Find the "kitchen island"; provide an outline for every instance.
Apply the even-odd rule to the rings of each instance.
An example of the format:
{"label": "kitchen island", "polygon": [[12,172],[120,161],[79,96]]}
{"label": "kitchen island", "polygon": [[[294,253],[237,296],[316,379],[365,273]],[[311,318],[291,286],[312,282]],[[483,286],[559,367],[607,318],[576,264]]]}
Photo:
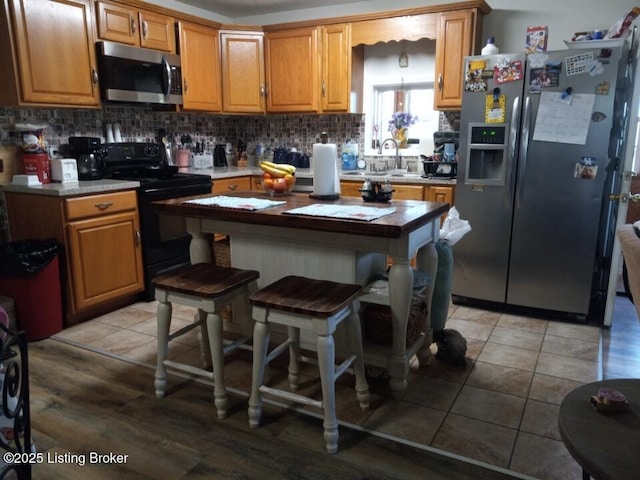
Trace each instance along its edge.
{"label": "kitchen island", "polygon": [[[260,271],[259,287],[264,286],[286,275],[299,275],[348,283],[368,284],[376,273],[386,270],[387,257],[393,262],[388,275],[388,294],[365,294],[361,301],[390,305],[393,331],[391,347],[365,343],[365,363],[386,369],[390,377],[390,387],[395,398],[401,398],[406,391],[410,360],[416,353],[421,360],[428,358],[431,333],[429,318],[423,328],[423,334],[412,345],[406,346],[406,334],[413,288],[413,271],[409,260],[416,254],[416,267],[435,278],[438,258],[433,243],[438,240],[440,217],[450,208],[447,203],[404,200],[393,200],[389,203],[366,204],[356,198],[343,198],[333,201],[321,201],[304,194],[296,194],[273,198],[261,192],[244,191],[229,193],[223,196],[208,195],[155,202],[158,212],[186,217],[187,229],[192,236],[190,254],[192,263],[211,262],[211,234],[222,233],[229,235],[231,242],[231,264],[238,268],[256,269]],[[371,221],[292,213],[294,209],[306,208],[313,205],[340,207],[390,208],[394,211]],[[244,333],[251,332],[250,314],[234,304],[233,319],[226,328]],[[283,204],[252,210],[244,208],[255,200],[284,200]],[[215,204],[221,197],[243,199],[241,208],[222,207]],[[433,283],[424,292],[430,308]],[[302,337],[301,347],[312,346]],[[208,204],[193,203],[189,200],[197,200]],[[339,332],[336,337],[339,346]]]}

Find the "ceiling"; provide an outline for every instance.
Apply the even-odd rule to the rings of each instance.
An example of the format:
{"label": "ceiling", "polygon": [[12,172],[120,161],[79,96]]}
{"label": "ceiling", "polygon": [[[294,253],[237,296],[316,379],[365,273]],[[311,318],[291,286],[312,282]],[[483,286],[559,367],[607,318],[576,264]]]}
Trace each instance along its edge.
{"label": "ceiling", "polygon": [[324,0],[320,3],[316,0],[178,0],[179,2],[210,11],[216,14],[232,18],[241,17],[247,17],[268,14],[275,14],[288,11],[312,8],[316,8],[319,6],[341,5],[353,3],[359,3],[363,0]]}

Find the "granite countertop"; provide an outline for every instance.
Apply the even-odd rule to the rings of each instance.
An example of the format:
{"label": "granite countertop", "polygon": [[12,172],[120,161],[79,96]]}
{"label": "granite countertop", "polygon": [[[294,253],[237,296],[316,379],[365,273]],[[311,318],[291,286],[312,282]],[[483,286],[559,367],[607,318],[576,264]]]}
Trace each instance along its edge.
{"label": "granite countertop", "polygon": [[[420,174],[416,173],[405,174],[401,176],[389,174],[381,175],[384,172],[348,171],[350,172],[340,171],[339,176],[340,180],[347,181],[362,181],[366,178],[378,180],[384,180],[388,179],[393,183],[432,185],[456,185],[456,179],[442,178],[424,178]],[[231,166],[229,167],[221,167],[200,169],[192,168],[180,169],[180,172],[210,175],[214,179],[234,178],[239,176],[254,175],[258,176],[262,174],[262,170],[257,166],[244,168]],[[313,173],[311,169],[300,168],[296,170],[296,176],[300,178],[313,178]]]}
{"label": "granite countertop", "polygon": [[[138,181],[133,181],[102,179],[103,180],[81,181],[70,183],[59,183],[55,182],[33,186],[9,184],[0,186],[3,191],[7,192],[24,193],[54,196],[76,196],[102,193],[112,191],[134,189],[140,185]],[[388,179],[393,183],[429,185],[456,185],[456,179],[440,178],[425,178],[417,173],[399,175],[385,174],[381,172],[340,171],[339,180],[361,182],[366,178],[382,181]],[[205,175],[209,175],[213,180],[252,175],[258,176],[262,174],[262,170],[258,167],[246,167],[244,168],[232,166],[228,167],[221,167],[200,169],[192,168],[181,168],[179,172]],[[309,169],[296,169],[296,176],[300,178],[313,178],[313,172]]]}
{"label": "granite countertop", "polygon": [[33,186],[9,184],[0,186],[1,189],[6,192],[23,193],[63,197],[64,196],[76,196],[94,194],[98,194],[111,191],[136,189],[141,183],[135,181],[115,180],[103,179],[101,180],[82,181],[65,183],[57,183],[55,182]]}

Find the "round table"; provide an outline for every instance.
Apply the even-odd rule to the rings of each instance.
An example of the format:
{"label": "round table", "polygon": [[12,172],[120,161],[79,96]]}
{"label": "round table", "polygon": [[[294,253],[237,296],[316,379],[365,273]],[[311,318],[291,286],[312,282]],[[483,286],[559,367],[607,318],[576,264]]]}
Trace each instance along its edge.
{"label": "round table", "polygon": [[[598,480],[637,480],[640,476],[640,379],[617,379],[590,383],[577,388],[568,394],[561,403],[559,415],[559,431],[566,448],[583,469],[583,478],[587,480],[591,476]],[[591,403],[591,396],[597,395],[599,388],[612,388],[624,394],[630,405],[628,411],[616,412],[608,412],[598,411]]]}

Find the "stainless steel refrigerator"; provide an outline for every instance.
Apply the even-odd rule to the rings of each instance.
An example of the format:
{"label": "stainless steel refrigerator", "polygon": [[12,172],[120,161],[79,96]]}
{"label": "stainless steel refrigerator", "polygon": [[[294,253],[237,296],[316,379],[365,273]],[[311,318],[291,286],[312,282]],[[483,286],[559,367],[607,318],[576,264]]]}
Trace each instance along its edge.
{"label": "stainless steel refrigerator", "polygon": [[513,54],[466,58],[455,203],[461,218],[468,220],[473,229],[453,247],[454,264],[452,292],[456,303],[489,302],[496,305],[532,308],[583,316],[604,303],[614,231],[617,204],[609,198],[619,188],[620,172],[630,99],[632,67],[629,63],[629,40],[601,42],[598,47],[576,48],[531,55]]}

